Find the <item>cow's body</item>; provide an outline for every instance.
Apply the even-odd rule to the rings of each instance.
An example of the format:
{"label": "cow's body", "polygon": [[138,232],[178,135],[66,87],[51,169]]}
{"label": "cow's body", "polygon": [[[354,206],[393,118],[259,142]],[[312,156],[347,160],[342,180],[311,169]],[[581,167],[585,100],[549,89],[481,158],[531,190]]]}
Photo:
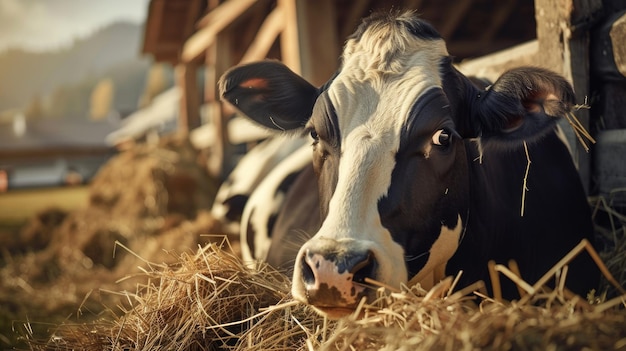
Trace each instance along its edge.
{"label": "cow's body", "polygon": [[[479,89],[453,67],[444,43],[437,31],[410,13],[373,15],[346,41],[340,71],[323,88],[315,88],[279,63],[269,61],[238,67],[228,72],[221,81],[222,96],[254,120],[270,128],[309,132],[313,141],[313,164],[319,187],[312,184],[299,196],[319,203],[322,225],[294,256],[293,296],[334,318],[350,313],[363,297],[371,297],[375,291],[366,285],[366,277],[396,287],[413,277],[427,286],[463,268],[465,283],[487,278],[487,260],[494,259],[505,264],[509,259],[517,260],[523,277],[532,283],[581,240],[592,236],[591,219],[584,192],[566,147],[555,135],[555,121],[570,111],[574,98],[571,86],[559,75],[537,68],[520,68],[506,73],[487,90]],[[594,267],[585,257],[573,262],[567,285],[579,293],[595,287],[598,277]],[[296,206],[286,206],[283,215],[294,221],[309,213],[295,213]],[[505,296],[512,297],[514,289],[505,288]],[[318,190],[317,200],[309,194]],[[532,162],[526,176],[528,158]],[[298,200],[293,195],[286,202]]]}
{"label": "cow's body", "polygon": [[211,210],[213,216],[221,222],[226,232],[234,234],[240,231],[240,223],[244,209],[254,190],[267,178],[268,174],[297,149],[306,143],[303,138],[295,138],[287,136],[277,135],[263,141],[242,157],[235,168],[219,188]]}
{"label": "cow's body", "polygon": [[272,240],[273,227],[285,200],[286,195],[295,180],[305,167],[311,163],[311,154],[309,145],[305,145],[295,150],[272,169],[252,193],[244,207],[241,222],[240,234],[242,245],[242,256],[245,261],[251,261],[258,258],[266,259]]}

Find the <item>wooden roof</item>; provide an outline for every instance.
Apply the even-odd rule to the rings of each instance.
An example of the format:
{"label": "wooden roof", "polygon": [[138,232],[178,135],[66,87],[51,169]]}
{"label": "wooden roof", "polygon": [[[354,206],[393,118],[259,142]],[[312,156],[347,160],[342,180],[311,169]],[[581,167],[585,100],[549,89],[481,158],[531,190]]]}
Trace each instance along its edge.
{"label": "wooden roof", "polygon": [[147,19],[145,27],[143,47],[142,52],[151,54],[157,62],[168,62],[174,64],[178,62],[181,48],[186,39],[190,37],[196,30],[196,22],[204,15],[207,10],[207,0],[150,0]]}
{"label": "wooden roof", "polygon": [[[509,47],[536,38],[536,24],[533,0],[358,0],[334,0],[334,8],[327,14],[336,18],[336,45],[340,48],[347,36],[352,33],[362,17],[366,16],[373,11],[397,9],[414,9],[440,32],[448,44],[448,50],[458,61],[466,58],[477,57]],[[145,31],[143,52],[152,55],[156,61],[175,64],[180,62],[184,44],[202,25],[202,21],[207,21],[207,14],[217,6],[229,1],[209,0],[151,0]],[[259,0],[229,24],[236,36],[233,48],[235,57],[243,54],[254,38],[264,19],[276,6],[276,0]],[[270,52],[269,57],[280,58],[280,50],[276,49]]]}

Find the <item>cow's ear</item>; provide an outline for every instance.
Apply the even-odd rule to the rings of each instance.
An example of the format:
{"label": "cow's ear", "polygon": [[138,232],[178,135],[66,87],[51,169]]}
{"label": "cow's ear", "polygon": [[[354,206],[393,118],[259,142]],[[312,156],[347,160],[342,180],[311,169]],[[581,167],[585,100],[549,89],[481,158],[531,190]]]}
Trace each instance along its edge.
{"label": "cow's ear", "polygon": [[491,86],[479,93],[474,116],[479,120],[480,134],[487,138],[492,137],[504,142],[533,141],[552,131],[557,120],[570,112],[575,100],[572,86],[561,76],[553,72],[535,67],[523,67],[506,72]]}
{"label": "cow's ear", "polygon": [[318,89],[278,61],[262,61],[235,67],[226,72],[220,79],[219,85],[221,97],[230,103],[248,117],[266,127],[278,130],[291,130],[303,127],[311,116],[313,107],[318,95]]}

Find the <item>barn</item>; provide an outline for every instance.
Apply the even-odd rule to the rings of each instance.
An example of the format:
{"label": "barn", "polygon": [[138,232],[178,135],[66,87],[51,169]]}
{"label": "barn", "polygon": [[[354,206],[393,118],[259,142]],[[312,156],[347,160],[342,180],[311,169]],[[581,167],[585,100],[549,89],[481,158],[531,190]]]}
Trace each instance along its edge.
{"label": "barn", "polygon": [[234,112],[221,104],[215,87],[218,79],[228,68],[237,64],[267,58],[278,59],[311,82],[321,84],[336,70],[340,51],[346,36],[351,33],[362,17],[376,10],[414,9],[441,33],[462,72],[493,79],[508,68],[526,64],[538,65],[560,73],[573,83],[581,105],[594,103],[592,109],[580,109],[576,116],[599,144],[588,151],[573,135],[569,135],[581,176],[590,195],[601,195],[618,200],[626,178],[624,169],[611,160],[615,152],[623,152],[619,146],[626,123],[618,97],[624,95],[624,54],[620,44],[625,31],[623,13],[626,3],[622,1],[568,1],[556,4],[552,1],[491,1],[487,0],[445,1],[334,1],[328,0],[312,3],[304,1],[252,1],[154,0],[150,2],[142,53],[152,56],[156,62],[168,62],[176,67],[177,84],[182,90],[179,112],[180,126],[191,130],[209,122],[215,126],[215,140],[209,166],[212,173],[222,178],[232,169],[234,148],[225,129]]}
{"label": "barn", "polygon": [[[567,123],[572,154],[589,200],[601,225],[613,226],[613,235],[624,236],[623,196],[626,192],[626,168],[621,161],[625,155],[626,121],[623,114],[626,92],[626,56],[623,45],[626,34],[626,1],[475,0],[453,1],[419,0],[369,1],[228,0],[151,0],[142,53],[175,66],[180,99],[178,109],[178,128],[190,135],[209,126],[208,166],[210,174],[224,181],[235,165],[242,150],[251,150],[265,135],[235,140],[230,124],[237,120],[237,112],[220,100],[216,82],[232,66],[266,58],[276,58],[314,84],[322,84],[337,69],[339,53],[346,37],[362,18],[375,10],[414,9],[441,32],[460,72],[493,79],[507,69],[522,65],[536,65],[559,72],[572,84],[580,101],[574,118]],[[289,281],[268,266],[247,267],[220,246],[210,244],[193,255],[181,255],[179,266],[149,272],[149,276],[161,282],[134,295],[126,314],[114,321],[91,325],[60,327],[52,341],[42,347],[78,344],[117,348],[146,349],[157,346],[185,349],[443,349],[537,349],[624,348],[626,336],[623,294],[609,301],[593,295],[584,300],[557,289],[551,290],[516,280],[522,299],[511,305],[488,295],[479,283],[456,292],[454,276],[426,291],[415,288],[382,290],[373,304],[358,304],[355,316],[336,322],[323,319],[290,300]],[[490,267],[493,271],[515,280],[515,265]],[[586,254],[584,242],[571,255]],[[556,265],[551,274],[564,268],[567,260]]]}

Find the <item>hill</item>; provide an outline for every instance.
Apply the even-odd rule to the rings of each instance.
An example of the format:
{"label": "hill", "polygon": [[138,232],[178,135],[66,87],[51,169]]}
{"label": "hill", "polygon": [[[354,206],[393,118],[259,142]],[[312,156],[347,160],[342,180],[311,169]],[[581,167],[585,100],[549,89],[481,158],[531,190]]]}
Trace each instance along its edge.
{"label": "hill", "polygon": [[134,77],[141,80],[142,85],[150,59],[141,57],[140,50],[143,29],[141,25],[125,22],[117,22],[103,28],[88,37],[77,40],[70,47],[50,52],[32,52],[19,49],[11,49],[0,54],[0,111],[15,108],[21,108],[29,104],[32,99],[44,97],[62,90],[72,90],[71,86],[82,85],[91,85],[86,82],[99,80],[104,74],[110,74],[118,76]]}

